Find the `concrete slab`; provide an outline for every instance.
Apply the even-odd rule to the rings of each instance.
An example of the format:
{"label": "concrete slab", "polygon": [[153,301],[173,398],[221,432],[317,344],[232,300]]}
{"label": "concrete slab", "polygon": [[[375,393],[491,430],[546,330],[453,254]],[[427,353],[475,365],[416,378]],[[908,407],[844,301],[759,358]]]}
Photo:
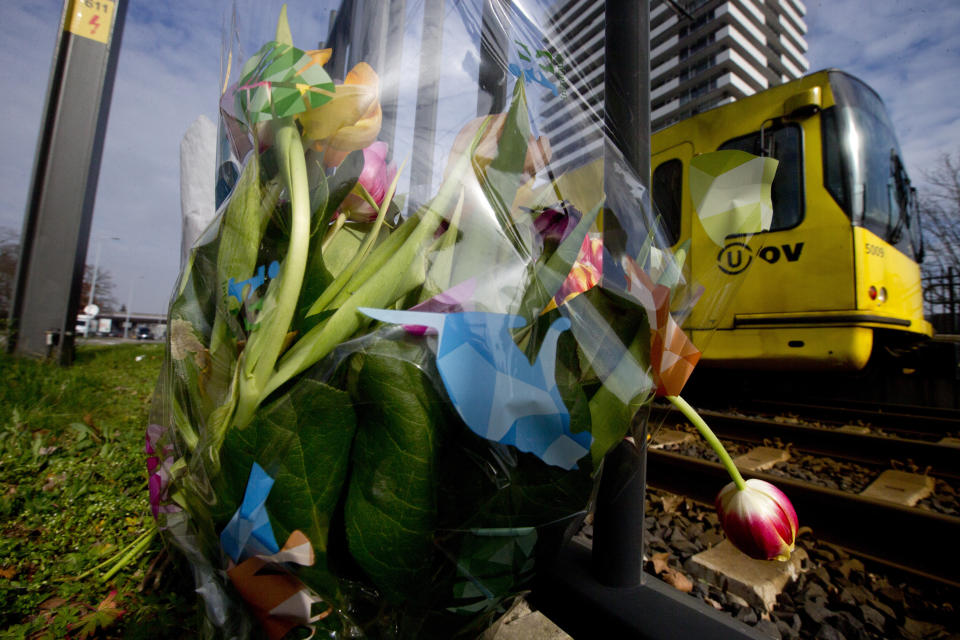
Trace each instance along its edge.
{"label": "concrete slab", "polygon": [[777,597],[789,582],[799,577],[807,553],[801,548],[796,548],[789,560],[783,562],[755,560],[736,549],[727,539],[711,548],[695,555],[684,566],[696,577],[713,584],[727,593],[744,599],[751,605],[761,607],[769,611],[775,606]]}
{"label": "concrete slab", "polygon": [[859,425],[848,425],[850,424],[839,427],[838,431],[865,435],[872,433],[870,427]]}
{"label": "concrete slab", "polygon": [[771,447],[757,447],[744,454],[733,459],[738,469],[750,471],[758,471],[768,469],[780,462],[786,461],[790,457],[788,451]]}
{"label": "concrete slab", "polygon": [[886,470],[860,494],[864,496],[912,507],[932,493],[935,485],[935,479],[929,476],[897,470]]}
{"label": "concrete slab", "polygon": [[519,599],[512,608],[496,623],[482,635],[482,640],[573,640],[570,636],[538,611],[532,611],[524,599]]}
{"label": "concrete slab", "polygon": [[960,438],[952,437],[944,437],[937,443],[941,445],[956,447],[960,447]]}
{"label": "concrete slab", "polygon": [[659,449],[666,446],[683,444],[692,441],[695,437],[693,433],[672,429],[658,429],[653,436],[650,448]]}

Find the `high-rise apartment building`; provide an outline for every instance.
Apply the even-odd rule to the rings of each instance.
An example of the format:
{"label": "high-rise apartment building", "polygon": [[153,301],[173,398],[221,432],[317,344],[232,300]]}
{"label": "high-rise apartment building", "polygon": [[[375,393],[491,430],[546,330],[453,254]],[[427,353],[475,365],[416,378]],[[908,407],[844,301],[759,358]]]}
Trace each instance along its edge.
{"label": "high-rise apartment building", "polygon": [[808,48],[804,37],[806,8],[801,0],[652,0],[650,17],[651,125],[654,131],[695,114],[758,92],[774,85],[801,77],[809,70],[809,64],[804,55]]}
{"label": "high-rise apartment building", "polygon": [[[805,16],[806,8],[801,0],[650,0],[650,31],[651,129],[655,131],[694,114],[758,92],[777,84],[798,78],[808,71]],[[543,128],[554,146],[554,166],[562,171],[602,152],[603,137],[599,126],[603,119],[604,0],[563,0],[556,3],[548,25],[550,41],[563,44],[570,92],[577,95],[586,109],[574,109],[561,97],[548,97]]]}

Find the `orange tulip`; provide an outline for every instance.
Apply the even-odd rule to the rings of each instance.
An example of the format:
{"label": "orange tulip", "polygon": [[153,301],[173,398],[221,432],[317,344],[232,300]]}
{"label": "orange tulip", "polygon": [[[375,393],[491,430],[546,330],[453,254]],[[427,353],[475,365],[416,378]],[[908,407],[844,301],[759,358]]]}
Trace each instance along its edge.
{"label": "orange tulip", "polygon": [[379,100],[379,77],[369,64],[361,61],[350,71],[342,84],[335,87],[335,92],[329,101],[320,106],[297,115],[303,128],[303,137],[317,149],[325,152],[324,162],[329,166],[338,166],[350,152],[366,148],[376,140],[382,124],[382,112]]}

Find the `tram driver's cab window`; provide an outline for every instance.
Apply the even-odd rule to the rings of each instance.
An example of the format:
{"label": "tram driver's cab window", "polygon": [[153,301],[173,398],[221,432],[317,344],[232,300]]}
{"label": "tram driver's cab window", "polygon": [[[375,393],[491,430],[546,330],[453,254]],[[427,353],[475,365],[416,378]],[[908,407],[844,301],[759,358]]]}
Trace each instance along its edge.
{"label": "tram driver's cab window", "polygon": [[779,161],[772,187],[773,216],[770,231],[790,229],[796,226],[802,221],[804,214],[804,203],[800,129],[797,125],[777,126],[763,129],[762,144],[760,131],[733,139],[720,146],[721,150],[740,150],[759,156],[771,157]]}

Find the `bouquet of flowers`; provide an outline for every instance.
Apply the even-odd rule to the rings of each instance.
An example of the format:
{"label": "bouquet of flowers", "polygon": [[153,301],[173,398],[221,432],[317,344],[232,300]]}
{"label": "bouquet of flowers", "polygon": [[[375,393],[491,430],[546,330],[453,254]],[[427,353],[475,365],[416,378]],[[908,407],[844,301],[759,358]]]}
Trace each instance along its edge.
{"label": "bouquet of flowers", "polygon": [[[410,160],[417,165],[417,148],[400,150],[379,139],[382,127],[381,78],[370,64],[360,60],[338,81],[326,70],[336,51],[297,49],[283,8],[274,37],[247,60],[221,100],[222,132],[239,169],[213,223],[191,252],[170,305],[167,355],[147,436],[150,497],[161,532],[190,562],[214,635],[282,637],[304,627],[332,637],[473,637],[491,624],[586,514],[605,452],[629,434],[634,415],[657,394],[676,397],[700,355],[678,325],[702,292],[691,283],[684,250],[667,249],[644,195],[643,181],[609,153],[558,169],[548,136],[533,134],[538,115],[529,91],[561,95],[561,55],[522,35],[530,26],[517,19],[517,62],[498,61],[511,86],[504,110],[474,119],[441,111],[453,125],[447,159],[430,197],[416,201],[424,178],[406,177],[406,196],[399,195]],[[759,200],[752,207],[741,203],[702,222],[718,237],[761,229],[765,210]],[[771,162],[730,151],[701,161],[705,190],[729,170],[760,160],[756,190],[769,189]]]}

